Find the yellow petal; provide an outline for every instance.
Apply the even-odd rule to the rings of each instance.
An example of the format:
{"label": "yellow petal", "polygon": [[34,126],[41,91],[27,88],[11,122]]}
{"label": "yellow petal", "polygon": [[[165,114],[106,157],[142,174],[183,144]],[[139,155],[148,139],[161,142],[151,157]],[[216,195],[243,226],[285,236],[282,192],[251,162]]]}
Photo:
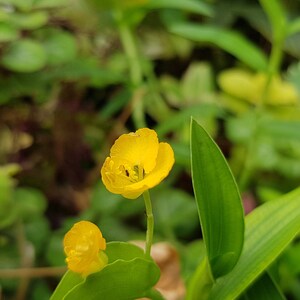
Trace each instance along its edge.
{"label": "yellow petal", "polygon": [[137,165],[142,167],[147,174],[155,167],[155,163],[158,151],[158,140],[157,135],[155,131],[147,128],[143,128],[138,130],[134,133],[126,134],[121,135],[115,142],[111,149],[110,153],[111,159],[120,158],[129,162],[133,166]]}
{"label": "yellow petal", "polygon": [[138,182],[132,184],[124,187],[125,192],[121,194],[126,198],[135,199],[145,191],[159,184],[163,179],[167,177],[174,163],[174,153],[171,147],[168,143],[159,143],[159,147],[158,152],[155,168],[142,180]]}
{"label": "yellow petal", "polygon": [[131,184],[129,178],[125,176],[121,176],[120,172],[117,168],[123,163],[115,157],[114,161],[111,157],[107,157],[101,169],[101,172],[102,180],[106,188],[111,192],[117,194],[121,194],[124,190],[124,186]]}

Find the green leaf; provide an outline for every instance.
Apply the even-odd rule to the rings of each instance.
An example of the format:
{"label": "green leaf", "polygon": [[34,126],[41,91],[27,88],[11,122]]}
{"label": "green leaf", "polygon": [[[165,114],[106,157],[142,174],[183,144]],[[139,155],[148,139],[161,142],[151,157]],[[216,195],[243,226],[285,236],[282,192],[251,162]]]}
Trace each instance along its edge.
{"label": "green leaf", "polygon": [[12,71],[21,72],[33,72],[41,69],[45,66],[46,60],[46,55],[44,50],[42,46],[37,42],[30,39],[24,39],[11,43],[10,46],[6,48],[2,57],[1,62],[3,66]]}
{"label": "green leaf", "polygon": [[300,18],[298,17],[289,24],[287,30],[289,35],[291,35],[299,32],[300,30]]}
{"label": "green leaf", "polygon": [[57,66],[67,62],[72,61],[76,57],[77,51],[77,46],[76,41],[72,34],[62,30],[54,29],[49,29],[41,31],[44,35],[42,43],[45,49],[47,56],[47,64],[53,66]]}
{"label": "green leaf", "polygon": [[214,92],[214,82],[212,72],[211,65],[200,62],[194,62],[189,66],[184,75],[182,79],[181,84],[182,93],[185,102],[190,103],[196,103],[202,102],[201,100],[208,94]]}
{"label": "green leaf", "polygon": [[65,6],[67,4],[60,0],[35,0],[34,2],[34,6],[35,10],[37,8],[53,8],[61,6]]}
{"label": "green leaf", "polygon": [[298,141],[300,140],[300,122],[298,121],[285,121],[273,119],[265,119],[259,124],[260,134],[270,136],[275,139],[282,138],[286,139],[290,139]]}
{"label": "green leaf", "polygon": [[237,262],[240,256],[242,250],[244,237],[244,216],[243,209],[238,189],[236,183],[228,165],[221,151],[205,130],[196,122],[192,119],[191,126],[191,156],[192,176],[193,186],[199,214],[204,241],[207,249],[207,254],[210,267],[214,278],[217,278],[230,272]]}
{"label": "green leaf", "polygon": [[208,117],[218,115],[220,115],[221,111],[220,110],[216,105],[212,104],[196,104],[198,105],[193,105],[181,110],[180,112],[176,113],[173,114],[164,121],[157,125],[155,129],[155,130],[159,136],[162,136],[172,131],[180,129],[185,124],[189,121],[191,115],[197,115],[197,117]]}
{"label": "green leaf", "polygon": [[211,7],[207,4],[203,2],[190,0],[175,0],[177,1],[171,0],[149,0],[147,4],[146,3],[146,7],[153,8],[171,8],[189,11],[190,12],[197,13],[208,16],[212,16],[213,15],[213,11]]}
{"label": "green leaf", "polygon": [[134,259],[138,257],[143,259],[145,255],[143,249],[133,244],[128,243],[124,242],[109,242],[105,251],[108,257],[109,264],[114,262],[119,259],[127,261]]}
{"label": "green leaf", "polygon": [[0,198],[0,229],[7,227],[13,224],[16,220],[18,216],[18,212],[15,208],[15,204],[13,200],[13,181],[7,173],[5,169],[0,170],[0,191],[1,189]]}
{"label": "green leaf", "polygon": [[153,208],[155,212],[155,222],[156,230],[165,234],[165,238],[166,237],[170,238],[173,232],[178,236],[182,237],[186,237],[194,233],[196,228],[198,229],[199,224],[197,210],[193,197],[189,194],[179,189],[174,189],[163,188],[154,192],[153,197]]}
{"label": "green leaf", "polygon": [[108,299],[113,299],[124,300],[141,298],[146,294],[148,290],[152,288],[158,280],[160,272],[159,269],[154,262],[140,258],[136,258],[129,261],[117,260],[113,263],[108,265],[99,272],[92,274],[86,278],[86,281],[74,287],[63,299],[68,300],[78,300],[87,299],[91,300]]}
{"label": "green leaf", "polygon": [[16,27],[6,23],[2,22],[0,24],[0,42],[9,42],[15,40],[19,37],[19,33]]}
{"label": "green leaf", "polygon": [[218,280],[212,290],[210,295],[210,299],[217,300],[233,299],[239,296],[282,252],[300,230],[300,188],[291,192],[280,198],[266,203],[257,208],[246,217],[245,244],[240,259],[235,267],[230,274]]}
{"label": "green leaf", "polygon": [[60,300],[64,299],[65,295],[73,288],[84,280],[80,275],[76,273],[71,271],[67,271],[56,288],[50,299],[51,300]]}
{"label": "green leaf", "polygon": [[285,298],[284,296],[277,285],[268,273],[266,271],[259,279],[254,282],[251,286],[239,299],[242,300],[252,300],[250,299],[257,300],[284,300]]}
{"label": "green leaf", "polygon": [[29,221],[34,217],[42,215],[46,209],[47,201],[43,193],[36,189],[32,188],[17,188],[14,192],[14,196],[16,201],[16,205],[18,209],[20,215],[24,220]]}
{"label": "green leaf", "polygon": [[5,1],[12,5],[16,6],[19,10],[23,11],[27,11],[31,10],[32,7],[35,0],[7,0],[9,1]]}
{"label": "green leaf", "polygon": [[201,25],[190,23],[181,23],[176,24],[172,24],[169,28],[170,32],[192,40],[197,42],[206,43],[211,43],[217,46],[233,55],[241,61],[246,64],[250,67],[256,70],[263,71],[267,69],[267,59],[263,52],[252,43],[239,33],[212,26],[205,25]]}
{"label": "green leaf", "polygon": [[35,11],[37,12],[23,13],[18,13],[12,14],[10,18],[10,22],[17,27],[21,29],[27,30],[31,30],[39,28],[46,24],[48,20],[48,14],[44,11]]}

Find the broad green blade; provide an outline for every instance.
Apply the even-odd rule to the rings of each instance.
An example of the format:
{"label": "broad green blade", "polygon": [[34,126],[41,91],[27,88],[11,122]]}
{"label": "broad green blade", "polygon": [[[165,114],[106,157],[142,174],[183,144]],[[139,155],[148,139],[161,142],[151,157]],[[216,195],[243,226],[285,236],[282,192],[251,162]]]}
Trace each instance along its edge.
{"label": "broad green blade", "polygon": [[154,286],[158,280],[160,275],[160,271],[156,264],[152,261],[141,258],[139,257],[129,261],[118,260],[108,265],[99,272],[92,274],[86,278],[85,282],[82,283],[75,286],[63,299],[68,300],[82,300],[87,299],[91,300],[108,299],[125,300],[142,298]]}
{"label": "broad green blade", "polygon": [[281,253],[284,249],[291,241],[300,230],[300,188],[299,188],[276,200],[270,201],[257,208],[246,217],[245,243],[242,254],[237,264],[230,274],[218,280],[212,290],[210,297],[211,300],[225,300],[234,299],[240,295]]}
{"label": "broad green blade", "polygon": [[236,183],[227,163],[222,153],[216,144],[208,134],[196,121],[192,120],[191,125],[191,154],[192,176],[194,192],[197,204],[204,241],[206,246],[208,259],[212,274],[215,279],[226,274],[231,271],[236,264],[240,256],[242,250],[244,238],[244,213],[238,189]]}
{"label": "broad green blade", "polygon": [[266,271],[259,279],[255,281],[239,299],[240,300],[284,300],[285,298],[284,296],[277,285],[268,273]]}
{"label": "broad green blade", "polygon": [[223,49],[233,55],[240,60],[255,70],[264,71],[267,69],[267,59],[263,52],[257,47],[243,36],[240,34],[231,30],[230,31],[225,29],[212,26],[195,24],[191,23],[178,23],[176,24],[172,24],[169,28],[170,32],[192,40],[198,42],[207,43],[211,43]]}

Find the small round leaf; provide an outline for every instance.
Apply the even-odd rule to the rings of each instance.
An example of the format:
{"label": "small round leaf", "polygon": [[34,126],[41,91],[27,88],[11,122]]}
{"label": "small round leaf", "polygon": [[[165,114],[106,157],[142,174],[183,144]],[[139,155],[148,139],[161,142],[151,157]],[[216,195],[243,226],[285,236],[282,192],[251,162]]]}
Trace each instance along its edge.
{"label": "small round leaf", "polygon": [[77,46],[76,41],[72,34],[65,31],[60,30],[50,29],[51,30],[46,30],[42,33],[46,36],[43,40],[43,45],[47,54],[47,64],[53,66],[57,66],[70,61],[76,57],[77,51]]}
{"label": "small round leaf", "polygon": [[3,66],[12,71],[19,72],[32,72],[37,71],[41,69],[45,66],[46,60],[46,54],[43,48],[39,43],[29,39],[24,39],[12,43],[9,47],[5,49],[4,53],[1,60]]}

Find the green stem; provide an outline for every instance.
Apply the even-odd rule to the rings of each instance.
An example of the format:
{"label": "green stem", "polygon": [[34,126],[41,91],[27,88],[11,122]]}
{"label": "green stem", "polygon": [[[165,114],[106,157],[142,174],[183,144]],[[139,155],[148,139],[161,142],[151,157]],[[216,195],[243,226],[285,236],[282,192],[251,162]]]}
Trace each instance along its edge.
{"label": "green stem", "polygon": [[[143,74],[140,59],[139,53],[136,41],[133,33],[129,25],[124,22],[123,18],[123,14],[121,10],[116,10],[114,15],[117,23],[120,36],[123,47],[128,60],[129,65],[130,77],[133,88],[135,89],[141,86],[143,82]],[[143,101],[142,102],[143,96],[133,97],[134,101],[133,105],[133,120],[135,124],[136,128],[146,127],[146,124],[144,116]]]}
{"label": "green stem", "polygon": [[267,74],[267,78],[265,86],[263,91],[261,100],[260,105],[256,106],[256,110],[255,127],[251,139],[248,144],[249,145],[247,151],[244,166],[240,176],[239,183],[240,188],[242,191],[246,189],[252,177],[255,172],[255,168],[253,159],[255,150],[257,147],[257,137],[259,133],[259,123],[261,119],[264,114],[268,100],[269,90],[274,76],[275,76],[279,73],[283,55],[283,47],[286,34],[285,28],[283,28],[279,31],[274,33],[273,37],[273,41],[272,48],[269,60]]}
{"label": "green stem", "polygon": [[153,240],[154,219],[153,217],[151,200],[150,197],[149,191],[148,190],[143,193],[143,195],[146,209],[147,221],[146,241],[145,250],[145,252],[146,256],[151,257],[151,248]]}
{"label": "green stem", "polygon": [[267,79],[265,87],[263,93],[262,98],[261,105],[258,109],[263,111],[268,101],[269,89],[274,76],[275,76],[279,73],[280,67],[282,61],[283,53],[283,47],[285,35],[284,32],[276,36],[273,41],[273,44],[270,56],[268,68]]}

